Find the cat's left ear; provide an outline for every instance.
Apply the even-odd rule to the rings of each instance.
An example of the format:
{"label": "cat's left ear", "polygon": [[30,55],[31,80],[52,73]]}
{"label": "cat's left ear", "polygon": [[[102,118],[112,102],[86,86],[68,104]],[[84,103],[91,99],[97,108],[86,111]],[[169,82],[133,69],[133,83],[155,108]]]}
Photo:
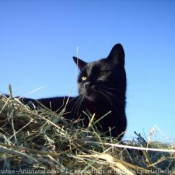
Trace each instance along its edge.
{"label": "cat's left ear", "polygon": [[88,63],[86,62],[85,62],[82,60],[76,57],[73,57],[73,59],[76,64],[80,70]]}
{"label": "cat's left ear", "polygon": [[124,67],[125,61],[125,55],[123,47],[121,44],[118,44],[114,45],[114,46],[111,51],[107,58],[108,59],[112,61],[114,62],[112,63],[119,65],[120,67]]}

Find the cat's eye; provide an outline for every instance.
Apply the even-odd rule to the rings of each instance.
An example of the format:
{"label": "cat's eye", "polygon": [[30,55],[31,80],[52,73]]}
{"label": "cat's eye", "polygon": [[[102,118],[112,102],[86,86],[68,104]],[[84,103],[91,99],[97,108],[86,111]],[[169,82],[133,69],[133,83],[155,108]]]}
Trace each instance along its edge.
{"label": "cat's eye", "polygon": [[86,76],[82,76],[81,80],[82,78],[82,81],[84,81],[88,78]]}
{"label": "cat's eye", "polygon": [[100,77],[101,76],[104,76],[108,74],[109,71],[107,70],[103,70],[99,72]]}

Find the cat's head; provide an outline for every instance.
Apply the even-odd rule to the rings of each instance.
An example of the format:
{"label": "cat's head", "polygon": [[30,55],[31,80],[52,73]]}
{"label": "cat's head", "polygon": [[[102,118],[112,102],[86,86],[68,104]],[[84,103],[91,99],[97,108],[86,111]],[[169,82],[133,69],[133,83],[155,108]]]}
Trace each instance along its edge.
{"label": "cat's head", "polygon": [[125,95],[126,85],[126,76],[124,66],[125,62],[124,57],[125,57],[124,50],[121,44],[116,44],[112,49],[109,54],[108,57],[101,59],[100,60],[88,63],[76,57],[72,57],[80,70],[80,72],[78,78],[78,86],[79,94],[83,95],[84,97],[90,101],[95,101],[93,102],[99,101],[103,99],[109,100],[109,98],[111,99],[122,94]]}

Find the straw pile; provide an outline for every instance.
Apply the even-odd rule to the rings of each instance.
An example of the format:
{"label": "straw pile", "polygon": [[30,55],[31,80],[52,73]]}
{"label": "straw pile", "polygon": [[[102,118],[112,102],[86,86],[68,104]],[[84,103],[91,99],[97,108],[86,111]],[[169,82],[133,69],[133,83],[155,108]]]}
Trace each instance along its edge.
{"label": "straw pile", "polygon": [[[94,127],[85,128],[81,128],[78,120],[67,120],[61,116],[64,112],[63,110],[59,115],[43,107],[39,109],[32,109],[27,105],[22,104],[18,98],[12,98],[1,95],[0,100],[0,174],[58,174],[69,174],[73,175],[84,174],[125,174],[129,175],[138,174],[173,174],[175,161],[175,151],[171,145],[153,142],[148,144],[138,133],[137,135],[137,139],[135,140],[118,143],[115,138],[103,137],[101,133]],[[163,151],[158,151],[152,148],[163,149]],[[153,150],[147,150],[148,148]]]}

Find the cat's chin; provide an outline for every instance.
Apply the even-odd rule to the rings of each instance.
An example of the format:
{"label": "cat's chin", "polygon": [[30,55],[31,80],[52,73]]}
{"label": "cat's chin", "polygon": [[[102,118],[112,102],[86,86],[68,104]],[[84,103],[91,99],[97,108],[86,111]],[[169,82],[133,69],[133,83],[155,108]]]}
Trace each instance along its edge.
{"label": "cat's chin", "polygon": [[85,97],[88,101],[93,102],[98,102],[99,101],[99,97],[96,93],[92,93],[85,96]]}
{"label": "cat's chin", "polygon": [[87,100],[91,102],[96,102],[97,101],[96,98],[92,97],[93,96],[89,96],[85,98],[87,99]]}

